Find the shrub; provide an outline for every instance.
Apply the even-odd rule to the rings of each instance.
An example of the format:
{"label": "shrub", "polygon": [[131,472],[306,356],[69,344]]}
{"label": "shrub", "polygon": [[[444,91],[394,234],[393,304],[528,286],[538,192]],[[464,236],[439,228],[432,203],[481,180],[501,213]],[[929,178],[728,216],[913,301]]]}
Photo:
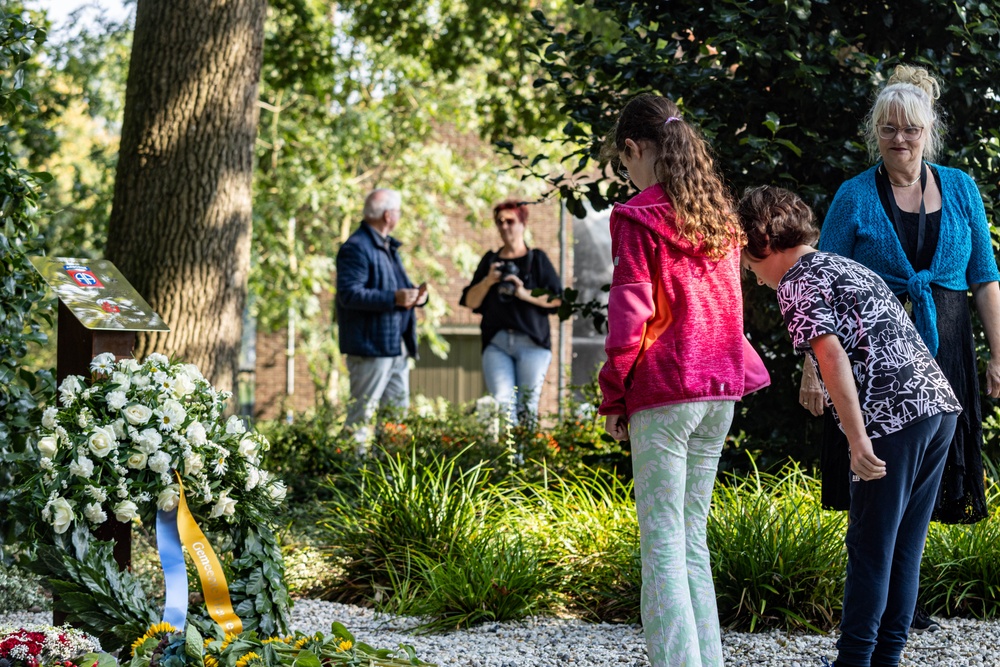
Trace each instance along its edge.
{"label": "shrub", "polygon": [[519,619],[549,607],[562,574],[537,547],[514,532],[496,530],[486,525],[483,530],[474,534],[468,542],[459,543],[443,554],[413,552],[404,572],[391,571],[393,586],[393,600],[382,608],[399,613],[427,618],[418,628],[424,631],[440,631],[466,627],[482,622],[499,622]]}
{"label": "shrub", "polygon": [[724,624],[753,631],[761,627],[809,628],[817,631],[832,627],[840,605],[846,562],[844,539],[847,521],[847,513],[822,510],[819,501],[819,481],[805,474],[796,464],[790,464],[775,476],[756,472],[744,478],[729,477],[728,484],[716,484],[707,532],[721,620]]}
{"label": "shrub", "polygon": [[1000,488],[994,483],[988,491],[989,505],[995,508],[987,519],[972,525],[947,525],[932,522],[925,548],[921,570],[921,598],[927,608],[948,615],[969,615],[979,618],[992,618],[1000,615],[1000,518],[996,507],[1000,494]]}
{"label": "shrub", "polygon": [[641,573],[637,516],[632,498],[632,484],[600,469],[585,468],[565,477],[552,477],[551,481],[521,488],[518,494],[510,494],[511,504],[504,518],[506,522],[541,542],[555,559],[554,565],[566,573],[562,586],[567,605],[588,619],[607,622],[638,622]]}
{"label": "shrub", "polygon": [[44,609],[51,609],[51,599],[46,596],[41,586],[40,578],[13,565],[8,566],[0,563],[0,613],[7,613],[37,607]]}
{"label": "shrub", "polygon": [[488,519],[491,491],[487,488],[488,470],[482,464],[460,471],[453,457],[435,456],[425,463],[421,462],[414,447],[408,456],[397,454],[384,462],[376,461],[363,468],[348,491],[335,490],[335,498],[329,503],[326,524],[337,553],[346,559],[345,579],[332,597],[342,601],[358,601],[378,595],[376,601],[392,590],[391,572],[404,571],[411,553],[447,554],[455,547],[469,542]]}

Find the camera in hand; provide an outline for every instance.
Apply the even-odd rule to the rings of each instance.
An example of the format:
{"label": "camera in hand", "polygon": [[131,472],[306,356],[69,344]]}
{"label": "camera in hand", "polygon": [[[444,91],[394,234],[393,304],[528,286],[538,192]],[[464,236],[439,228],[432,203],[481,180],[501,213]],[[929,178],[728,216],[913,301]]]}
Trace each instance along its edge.
{"label": "camera in hand", "polygon": [[501,274],[501,278],[497,288],[499,301],[507,302],[511,301],[514,297],[517,287],[515,283],[504,279],[508,276],[517,276],[519,272],[518,268],[515,263],[508,261],[502,261],[498,268]]}

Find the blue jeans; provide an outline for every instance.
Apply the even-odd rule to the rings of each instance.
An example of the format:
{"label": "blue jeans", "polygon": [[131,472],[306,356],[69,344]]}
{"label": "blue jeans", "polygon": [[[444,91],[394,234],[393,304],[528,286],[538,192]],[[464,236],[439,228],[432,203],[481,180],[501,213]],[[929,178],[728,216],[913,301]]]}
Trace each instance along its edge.
{"label": "blue jeans", "polygon": [[493,338],[483,351],[482,358],[483,372],[487,390],[502,406],[507,408],[510,422],[517,423],[519,411],[537,417],[540,396],[546,373],[552,357],[551,351],[536,344],[528,335],[512,330],[501,330]]}
{"label": "blue jeans", "polygon": [[929,523],[958,417],[958,413],[945,413],[924,419],[895,433],[872,440],[875,455],[886,462],[886,476],[879,480],[851,482],[851,501],[846,539],[848,558],[841,628],[836,665],[840,667],[895,667],[905,646],[917,596],[921,560]]}
{"label": "blue jeans", "polygon": [[409,375],[408,356],[404,353],[394,357],[367,357],[347,355],[347,366],[349,374],[351,400],[349,404],[344,426],[345,430],[353,434],[360,455],[365,453],[368,442],[372,435],[371,422],[377,407],[394,407],[405,410],[409,405]]}

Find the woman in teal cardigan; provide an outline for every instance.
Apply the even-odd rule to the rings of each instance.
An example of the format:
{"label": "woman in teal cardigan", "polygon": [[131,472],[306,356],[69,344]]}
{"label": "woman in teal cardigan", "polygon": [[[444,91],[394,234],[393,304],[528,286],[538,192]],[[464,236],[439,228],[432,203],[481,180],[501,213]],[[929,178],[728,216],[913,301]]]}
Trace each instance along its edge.
{"label": "woman in teal cardigan", "polygon": [[[920,334],[948,378],[963,407],[939,493],[934,520],[950,523],[974,523],[987,516],[981,455],[983,441],[976,356],[968,294],[971,290],[991,350],[986,375],[986,391],[992,398],[1000,397],[1000,279],[981,195],[974,181],[965,172],[931,163],[940,149],[942,132],[933,102],[939,95],[938,83],[923,69],[900,65],[878,96],[866,121],[866,138],[872,155],[881,159],[880,163],[844,183],[836,195],[822,227],[819,249],[852,258],[879,274],[911,313]],[[846,443],[829,416],[823,446],[824,506],[845,510],[849,502],[849,471]],[[800,400],[816,416],[823,413],[823,398],[812,364],[805,364]]]}

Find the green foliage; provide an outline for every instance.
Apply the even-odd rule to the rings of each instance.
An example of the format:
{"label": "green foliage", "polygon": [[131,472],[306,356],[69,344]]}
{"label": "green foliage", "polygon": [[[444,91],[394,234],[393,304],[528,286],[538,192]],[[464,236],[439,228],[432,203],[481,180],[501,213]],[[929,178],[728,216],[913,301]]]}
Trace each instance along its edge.
{"label": "green foliage", "polygon": [[1000,496],[1000,488],[994,483],[989,490],[988,502],[994,509],[987,519],[972,525],[949,525],[932,523],[928,536],[921,568],[921,598],[926,607],[936,613],[984,618],[996,618],[1000,613],[1000,551],[996,548],[1000,541],[1000,514],[996,509]]}
{"label": "green foliage", "polygon": [[[970,172],[981,188],[990,218],[994,216],[1000,188],[996,174],[1000,168],[1000,100],[994,93],[1000,46],[997,6],[975,0],[920,0],[900,6],[865,0],[848,4],[807,0],[780,2],[673,3],[665,13],[662,3],[623,3],[616,0],[592,0],[602,17],[587,26],[613,24],[619,31],[562,28],[558,21],[534,12],[547,34],[534,49],[546,72],[535,85],[559,93],[561,111],[569,117],[561,131],[571,175],[537,167],[535,174],[561,190],[572,213],[583,214],[583,199],[599,209],[628,195],[627,186],[596,161],[599,147],[624,101],[638,92],[653,91],[676,99],[685,116],[702,129],[715,150],[717,163],[736,194],[748,186],[769,183],[789,187],[803,196],[822,220],[838,185],[870,164],[859,128],[876,88],[900,61],[927,65],[942,80],[943,92],[939,104],[949,129],[941,162]],[[747,283],[745,290],[747,327],[772,373],[772,387],[747,401],[733,426],[745,451],[771,454],[778,462],[791,453],[809,462],[816,452],[801,449],[804,442],[816,437],[819,425],[798,406],[799,361],[791,353],[771,290]],[[528,168],[544,155],[522,155],[521,164]],[[749,461],[741,455],[733,462],[745,469]]]}
{"label": "green foliage", "polygon": [[51,600],[47,598],[42,591],[40,579],[14,564],[9,566],[0,563],[0,613],[8,613],[36,607],[46,609],[51,608]]}
{"label": "green foliage", "polygon": [[426,619],[418,626],[420,630],[430,632],[462,628],[485,622],[499,622],[519,619],[549,608],[555,587],[563,575],[537,547],[527,542],[516,532],[496,531],[487,526],[480,532],[474,533],[468,541],[455,543],[444,554],[419,551],[410,551],[406,570],[402,572],[391,569],[392,595],[382,609]]}
{"label": "green foliage", "polygon": [[31,345],[43,345],[47,338],[41,329],[52,320],[51,306],[45,299],[45,284],[27,258],[39,248],[37,217],[41,198],[40,185],[50,179],[47,174],[27,171],[11,144],[14,127],[25,117],[29,117],[37,111],[25,78],[25,64],[35,47],[44,41],[46,33],[21,16],[16,7],[0,10],[0,128],[0,490],[0,546],[22,531],[16,519],[18,513],[9,504],[14,499],[9,464],[11,458],[24,451],[38,417],[39,398],[54,394],[51,373],[44,371],[32,372],[20,366]]}
{"label": "green foliage", "polygon": [[[496,484],[514,474],[523,479],[542,481],[549,473],[558,475],[590,466],[598,466],[625,476],[631,476],[629,453],[603,430],[603,420],[593,407],[599,402],[599,387],[593,382],[573,389],[581,398],[569,400],[564,407],[564,418],[549,414],[543,421],[553,425],[545,429],[537,423],[524,423],[508,428],[499,421],[477,413],[474,405],[452,405],[443,400],[432,406],[417,407],[406,414],[384,413],[382,427],[376,431],[373,450],[376,457],[391,457],[414,450],[421,461],[440,455],[455,458],[457,468],[466,469],[481,465],[490,468],[490,479]],[[330,499],[334,489],[346,491],[352,488],[364,462],[355,455],[353,443],[342,436],[343,408],[322,406],[310,414],[301,416],[292,423],[277,421],[259,424],[259,428],[272,444],[264,459],[265,467],[287,482],[291,503]]]}
{"label": "green foliage", "polygon": [[403,571],[411,553],[446,554],[459,545],[468,544],[488,518],[491,493],[487,487],[488,471],[482,464],[460,471],[454,458],[435,455],[425,462],[418,460],[416,450],[412,448],[409,455],[396,454],[384,463],[377,461],[363,469],[351,492],[338,492],[338,499],[329,506],[330,512],[326,523],[330,530],[330,541],[347,560],[345,580],[336,596],[344,602],[373,597],[376,590],[390,588],[392,581],[390,573]]}
{"label": "green foliage", "polygon": [[711,553],[720,618],[724,624],[753,631],[764,627],[805,628],[822,631],[833,627],[841,599],[846,561],[844,542],[847,513],[822,511],[819,500],[819,483],[793,464],[774,475],[756,472],[745,478],[729,478],[729,484],[716,484],[707,529],[707,540]]}
{"label": "green foliage", "polygon": [[114,650],[124,646],[143,634],[148,626],[159,620],[159,611],[155,609],[132,572],[118,570],[112,553],[113,542],[88,541],[86,537],[77,535],[74,540],[76,558],[69,558],[64,550],[53,546],[39,546],[34,559],[26,564],[29,569],[48,578],[48,584],[59,598],[59,608],[67,613],[67,622],[96,636],[106,650]]}
{"label": "green foliage", "polygon": [[583,469],[562,477],[553,476],[548,484],[523,486],[511,493],[504,521],[508,527],[541,542],[553,556],[555,565],[565,573],[561,586],[565,604],[585,618],[596,621],[639,623],[641,576],[638,523],[634,505],[632,483],[597,469]]}
{"label": "green foliage", "polygon": [[274,534],[269,528],[256,526],[250,523],[241,523],[230,527],[224,537],[230,543],[222,549],[225,553],[235,549],[235,558],[228,564],[231,600],[236,613],[243,621],[244,632],[254,630],[263,635],[273,636],[287,633],[291,626],[291,599],[284,580],[285,570],[281,551]]}

